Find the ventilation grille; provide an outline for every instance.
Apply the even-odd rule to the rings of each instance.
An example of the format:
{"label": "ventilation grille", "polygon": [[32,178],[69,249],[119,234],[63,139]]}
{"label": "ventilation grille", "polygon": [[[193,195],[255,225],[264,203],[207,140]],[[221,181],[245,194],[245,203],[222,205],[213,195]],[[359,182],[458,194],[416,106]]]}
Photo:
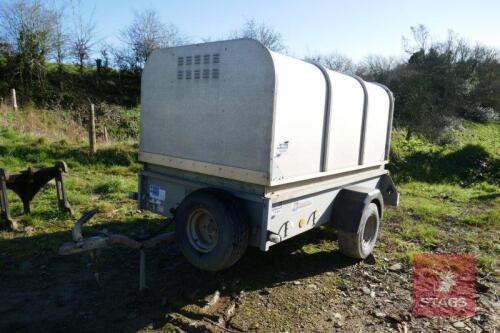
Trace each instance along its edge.
{"label": "ventilation grille", "polygon": [[[177,64],[179,68],[177,72],[177,79],[180,80],[202,79],[218,79],[220,76],[219,66],[210,66],[210,64],[220,64],[220,53],[215,53],[213,54],[195,55],[189,56],[177,57]],[[181,70],[183,66],[186,70]]]}
{"label": "ventilation grille", "polygon": [[212,68],[212,79],[218,79],[219,77],[219,70],[218,68],[214,68],[213,70]]}
{"label": "ventilation grille", "polygon": [[209,79],[210,77],[210,70],[208,69],[203,69],[203,79]]}

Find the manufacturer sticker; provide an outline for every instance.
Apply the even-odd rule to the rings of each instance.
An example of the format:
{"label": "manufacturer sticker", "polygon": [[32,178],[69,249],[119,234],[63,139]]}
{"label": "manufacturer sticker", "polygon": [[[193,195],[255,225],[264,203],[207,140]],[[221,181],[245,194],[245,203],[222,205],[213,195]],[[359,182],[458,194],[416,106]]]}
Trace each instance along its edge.
{"label": "manufacturer sticker", "polygon": [[279,143],[277,147],[276,148],[276,152],[275,157],[279,157],[284,154],[288,152],[289,146],[289,141],[285,141],[280,143]]}
{"label": "manufacturer sticker", "polygon": [[292,207],[292,211],[295,212],[312,205],[312,200],[308,199],[303,199],[305,200],[301,200],[293,202]]}

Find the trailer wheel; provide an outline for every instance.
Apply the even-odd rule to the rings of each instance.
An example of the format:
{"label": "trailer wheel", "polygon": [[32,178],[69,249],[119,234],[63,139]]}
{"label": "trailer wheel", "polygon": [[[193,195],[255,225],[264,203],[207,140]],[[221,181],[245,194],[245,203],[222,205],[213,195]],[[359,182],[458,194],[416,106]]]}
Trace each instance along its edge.
{"label": "trailer wheel", "polygon": [[210,271],[218,271],[229,267],[238,261],[248,246],[249,230],[247,223],[242,218],[237,200],[229,194],[215,190],[198,190],[187,196],[177,209],[175,221],[176,225],[176,239],[182,253],[189,262],[200,269]]}
{"label": "trailer wheel", "polygon": [[378,235],[380,223],[380,217],[377,205],[372,202],[364,208],[358,230],[356,233],[339,230],[338,233],[338,239],[340,252],[349,257],[360,259],[363,259],[370,255],[376,243]]}

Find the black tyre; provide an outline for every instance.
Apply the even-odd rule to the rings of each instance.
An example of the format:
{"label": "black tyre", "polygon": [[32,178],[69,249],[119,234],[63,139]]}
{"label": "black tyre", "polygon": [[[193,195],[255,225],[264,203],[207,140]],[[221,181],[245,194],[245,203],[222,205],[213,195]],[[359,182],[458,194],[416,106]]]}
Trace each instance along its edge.
{"label": "black tyre", "polygon": [[210,271],[218,271],[229,267],[238,261],[244,253],[248,244],[249,230],[247,223],[243,220],[237,200],[229,194],[214,190],[198,190],[187,196],[177,209],[175,220],[176,239],[182,253],[189,262],[200,269]]}
{"label": "black tyre", "polygon": [[370,255],[372,252],[377,240],[380,224],[380,218],[377,205],[375,203],[371,203],[364,208],[359,226],[358,233],[352,233],[340,230],[338,231],[338,240],[340,252],[347,256],[352,258],[363,259]]}

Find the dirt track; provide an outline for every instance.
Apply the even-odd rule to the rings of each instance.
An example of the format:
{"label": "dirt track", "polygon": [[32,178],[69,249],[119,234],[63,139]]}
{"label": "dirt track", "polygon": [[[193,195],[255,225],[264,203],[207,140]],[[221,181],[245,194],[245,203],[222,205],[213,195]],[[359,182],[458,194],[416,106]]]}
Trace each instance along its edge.
{"label": "dirt track", "polygon": [[[251,249],[236,266],[222,273],[213,274],[201,272],[191,267],[173,246],[148,251],[147,265],[149,291],[143,295],[137,294],[138,274],[138,252],[122,249],[113,249],[103,253],[99,262],[100,286],[96,283],[88,255],[46,258],[41,255],[19,265],[20,269],[4,271],[0,276],[0,332],[12,332],[167,331],[207,332],[212,331],[306,332],[345,331],[349,332],[384,331],[404,332],[453,331],[493,332],[498,325],[498,279],[492,275],[478,275],[478,292],[476,316],[472,318],[414,318],[411,314],[411,273],[409,267],[402,265],[401,270],[388,270],[394,263],[377,250],[374,256],[363,262],[350,261],[338,253],[333,232],[324,229],[311,232],[275,247],[268,254]],[[23,242],[37,242],[27,237]],[[314,249],[304,252],[304,247]],[[386,239],[382,233],[382,245]]]}

